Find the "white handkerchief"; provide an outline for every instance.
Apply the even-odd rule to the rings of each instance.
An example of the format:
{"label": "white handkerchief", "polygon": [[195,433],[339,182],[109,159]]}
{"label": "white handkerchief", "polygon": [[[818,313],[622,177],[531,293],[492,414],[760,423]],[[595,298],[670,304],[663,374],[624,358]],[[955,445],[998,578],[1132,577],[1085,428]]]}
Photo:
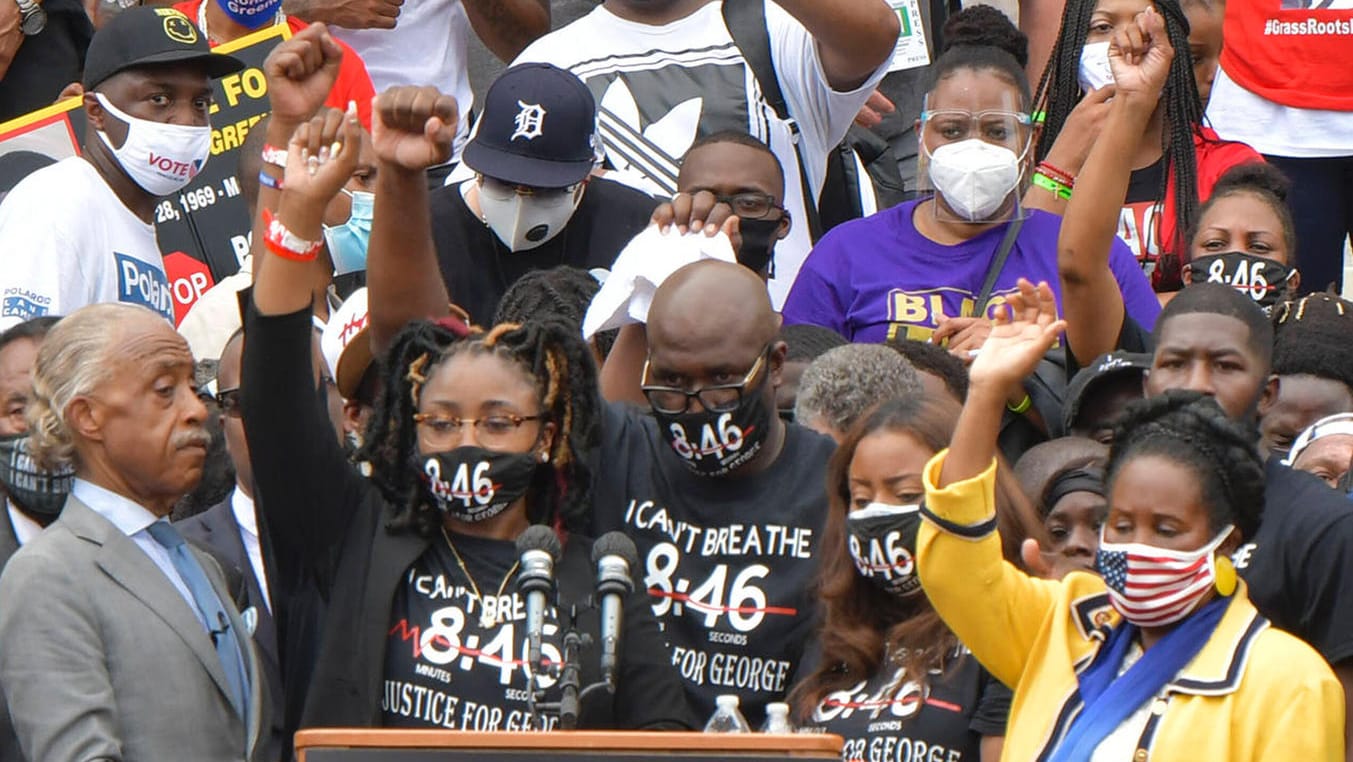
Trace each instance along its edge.
{"label": "white handkerchief", "polygon": [[722,231],[711,238],[700,232],[682,234],[672,225],[665,234],[656,226],[651,226],[638,235],[622,250],[600,290],[591,302],[583,323],[584,338],[589,339],[597,333],[631,323],[646,323],[648,311],[655,291],[672,273],[684,266],[705,259],[713,259],[737,263],[730,240]]}

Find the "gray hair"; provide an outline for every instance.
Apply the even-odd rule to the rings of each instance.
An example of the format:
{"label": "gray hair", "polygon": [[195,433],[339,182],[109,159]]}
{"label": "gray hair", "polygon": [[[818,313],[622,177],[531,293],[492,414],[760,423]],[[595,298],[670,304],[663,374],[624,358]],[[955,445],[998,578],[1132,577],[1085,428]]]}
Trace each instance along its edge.
{"label": "gray hair", "polygon": [[895,398],[923,394],[922,381],[916,369],[895,351],[882,345],[862,344],[849,344],[831,349],[817,358],[805,369],[801,378],[795,408],[795,420],[805,424],[816,419],[837,432],[845,433],[862,414],[878,403]]}
{"label": "gray hair", "polygon": [[30,433],[29,447],[33,459],[43,468],[56,469],[75,466],[75,442],[66,420],[67,408],[75,398],[89,394],[112,377],[113,366],[109,360],[128,319],[155,315],[144,307],[113,302],[95,304],[80,308],[56,324],[49,332],[38,353],[33,374],[33,398],[26,412]]}

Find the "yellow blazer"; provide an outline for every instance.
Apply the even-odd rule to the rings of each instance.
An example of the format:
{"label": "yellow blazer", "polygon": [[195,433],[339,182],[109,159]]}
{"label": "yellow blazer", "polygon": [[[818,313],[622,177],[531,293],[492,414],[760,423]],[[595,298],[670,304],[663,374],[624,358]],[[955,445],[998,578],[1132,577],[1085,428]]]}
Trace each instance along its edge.
{"label": "yellow blazer", "polygon": [[[1015,691],[1001,759],[1022,762],[1047,759],[1083,706],[1076,690],[1078,673],[1089,665],[1119,616],[1111,607],[1102,579],[1079,571],[1058,582],[1032,578],[1004,561],[996,532],[975,541],[945,532],[927,520],[919,530],[917,567],[925,591],[940,615],[985,668]],[[1133,761],[1263,760],[1269,762],[1341,762],[1344,757],[1344,695],[1328,664],[1304,642],[1270,626],[1250,602],[1242,582],[1207,645],[1152,701],[1150,718],[1138,742]],[[942,519],[962,525],[978,525],[994,516],[995,462],[980,476],[939,489],[936,485],[947,449],[930,460],[924,473],[927,508]]]}

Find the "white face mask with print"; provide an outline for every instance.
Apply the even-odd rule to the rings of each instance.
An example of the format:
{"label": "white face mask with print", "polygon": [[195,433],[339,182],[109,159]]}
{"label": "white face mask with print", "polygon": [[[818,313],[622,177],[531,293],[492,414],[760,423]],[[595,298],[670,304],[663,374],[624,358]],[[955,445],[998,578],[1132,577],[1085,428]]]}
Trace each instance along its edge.
{"label": "white face mask with print", "polygon": [[128,115],[117,108],[101,93],[93,93],[104,110],[127,125],[126,137],[121,148],[114,147],[106,132],[99,130],[97,134],[124,170],[135,183],[149,194],[156,196],[169,195],[185,187],[201,170],[209,157],[211,144],[211,126],[187,126],[166,124],[142,119]]}
{"label": "white face mask with print", "polygon": [[1008,148],[992,144],[975,138],[942,145],[929,155],[929,177],[934,187],[951,209],[962,219],[971,222],[988,221],[1017,187],[1020,177],[1020,157]]}
{"label": "white face mask with print", "polygon": [[1087,93],[1093,90],[1097,90],[1115,83],[1109,59],[1110,42],[1086,43],[1082,49],[1079,63],[1078,80],[1082,91]]}

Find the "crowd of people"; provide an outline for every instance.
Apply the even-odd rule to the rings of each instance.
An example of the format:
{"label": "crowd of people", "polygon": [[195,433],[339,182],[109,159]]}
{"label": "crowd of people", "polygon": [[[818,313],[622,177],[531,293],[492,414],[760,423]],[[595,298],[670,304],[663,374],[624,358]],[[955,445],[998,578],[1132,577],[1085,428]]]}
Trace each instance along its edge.
{"label": "crowd of people", "polygon": [[[1353,675],[1353,303],[1339,296],[1353,203],[1353,69],[1333,67],[1353,28],[1348,4],[1270,0],[1065,0],[1058,33],[1026,34],[996,7],[893,0],[608,0],[552,32],[549,0],[195,0],[174,5],[0,1],[0,107],[16,92],[80,97],[87,126],[81,153],[28,174],[0,203],[0,760],[292,760],[298,730],[337,727],[539,732],[563,729],[699,730],[734,697],[751,728],[784,711],[799,732],[840,735],[843,762],[1353,759],[1346,692]],[[270,108],[239,147],[237,178],[253,229],[241,266],[177,316],[155,225],[157,203],[183,189],[212,157],[213,81],[246,65],[212,49],[273,25],[287,28],[260,68]],[[471,33],[507,65],[476,100],[465,66]],[[1026,24],[1049,22],[1049,3],[1028,2]]]}

